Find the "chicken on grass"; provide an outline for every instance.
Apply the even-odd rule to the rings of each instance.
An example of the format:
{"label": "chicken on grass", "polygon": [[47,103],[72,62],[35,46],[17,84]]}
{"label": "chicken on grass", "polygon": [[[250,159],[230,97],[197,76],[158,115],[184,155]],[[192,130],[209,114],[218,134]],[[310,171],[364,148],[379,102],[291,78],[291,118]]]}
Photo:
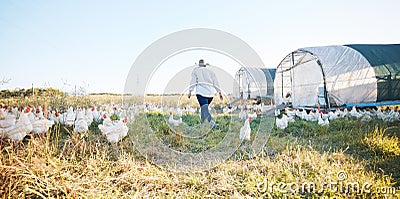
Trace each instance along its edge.
{"label": "chicken on grass", "polygon": [[15,124],[6,128],[0,128],[1,134],[5,136],[4,137],[8,138],[14,141],[22,141],[25,136],[33,130],[33,127],[27,115],[30,111],[30,110],[29,106],[24,112],[20,114],[20,117]]}
{"label": "chicken on grass", "polygon": [[251,132],[250,123],[252,120],[252,118],[250,117],[248,117],[245,122],[243,126],[241,127],[240,132],[240,140],[244,141],[248,141],[250,140],[250,136]]}
{"label": "chicken on grass", "polygon": [[284,114],[283,113],[281,118],[277,117],[276,118],[276,126],[282,130],[284,130],[288,125],[288,117]]}
{"label": "chicken on grass", "polygon": [[182,122],[182,117],[181,117],[177,120],[173,118],[173,116],[172,112],[170,112],[170,116],[168,120],[168,123],[174,126],[179,126]]}
{"label": "chicken on grass", "polygon": [[80,111],[78,114],[77,118],[75,122],[75,126],[74,130],[79,133],[83,133],[87,131],[88,131],[88,124],[87,119],[84,114],[83,111]]}
{"label": "chicken on grass", "polygon": [[104,119],[103,124],[98,125],[98,127],[102,133],[102,134],[106,136],[107,140],[111,143],[117,143],[124,138],[127,134],[129,130],[130,129],[126,126],[127,120],[126,118],[120,119],[119,121],[115,122],[111,121],[111,119],[105,114],[103,115]]}

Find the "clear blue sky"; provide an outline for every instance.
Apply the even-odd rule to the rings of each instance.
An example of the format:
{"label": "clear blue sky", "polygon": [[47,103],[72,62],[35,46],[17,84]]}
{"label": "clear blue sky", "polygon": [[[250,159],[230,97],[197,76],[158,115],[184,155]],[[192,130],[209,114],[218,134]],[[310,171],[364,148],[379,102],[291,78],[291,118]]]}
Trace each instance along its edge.
{"label": "clear blue sky", "polygon": [[[308,0],[298,1],[251,1],[236,3],[232,1],[213,1],[209,0],[197,1],[68,1],[20,1],[2,0],[0,4],[0,79],[11,79],[9,84],[0,86],[0,89],[28,88],[32,83],[37,87],[52,86],[68,91],[73,85],[86,86],[89,92],[107,92],[122,93],[126,76],[136,57],[151,43],[164,36],[179,30],[191,28],[213,28],[228,32],[241,38],[257,51],[267,67],[276,67],[285,56],[292,51],[302,47],[363,43],[399,43],[400,28],[398,20],[400,19],[400,0],[360,0],[312,1]],[[64,86],[63,82],[68,82],[69,86]],[[186,62],[181,64],[187,66]]]}

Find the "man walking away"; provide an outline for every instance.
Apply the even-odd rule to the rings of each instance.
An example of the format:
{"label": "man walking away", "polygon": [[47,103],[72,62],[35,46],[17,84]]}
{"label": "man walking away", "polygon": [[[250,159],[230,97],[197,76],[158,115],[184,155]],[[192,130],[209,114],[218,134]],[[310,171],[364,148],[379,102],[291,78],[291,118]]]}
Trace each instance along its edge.
{"label": "man walking away", "polygon": [[205,64],[202,58],[199,62],[198,67],[195,67],[192,72],[192,78],[190,84],[188,98],[192,97],[191,96],[191,92],[196,88],[196,96],[201,108],[201,118],[200,120],[201,124],[206,120],[208,120],[214,129],[218,125],[213,119],[209,111],[208,106],[212,101],[216,90],[217,91],[222,102],[223,98],[218,81],[214,72],[210,70],[207,66],[209,64]]}

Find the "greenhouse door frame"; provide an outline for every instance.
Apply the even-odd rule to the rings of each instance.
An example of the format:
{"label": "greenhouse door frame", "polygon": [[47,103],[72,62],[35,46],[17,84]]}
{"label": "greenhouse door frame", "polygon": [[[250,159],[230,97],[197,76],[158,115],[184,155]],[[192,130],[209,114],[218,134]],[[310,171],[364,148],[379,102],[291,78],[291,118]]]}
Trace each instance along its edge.
{"label": "greenhouse door frame", "polygon": [[[306,50],[297,50],[299,51],[292,52],[292,67],[290,68],[298,67],[298,65],[301,60],[294,64],[294,53],[297,52],[304,52],[305,54],[309,53],[310,55],[314,57],[314,59],[318,65],[321,71],[323,79],[323,87],[324,91],[323,95],[325,102],[325,107],[326,109],[330,109],[331,108],[330,105],[329,97],[328,95],[326,83],[326,77],[325,73],[323,69],[323,66],[321,62],[315,54],[311,52]],[[319,103],[319,98],[318,100],[318,105]],[[318,98],[320,97],[318,96],[317,96]]]}
{"label": "greenhouse door frame", "polygon": [[[316,55],[315,56],[312,52],[304,50],[298,50],[293,52],[290,55],[291,63],[290,61],[291,65],[290,67],[286,69],[281,71],[282,78],[281,87],[281,93],[282,97],[284,96],[283,89],[284,81],[283,74],[285,71],[290,73],[290,80],[292,100],[295,98],[295,92],[293,88],[293,68],[298,67],[299,67],[299,63],[300,63],[302,59],[301,59],[295,63],[294,56],[295,53],[298,52],[302,52],[306,54],[310,54],[314,59],[311,60],[316,60],[316,62],[318,65],[322,74],[323,84],[323,88],[324,92],[323,95],[325,102],[325,108],[329,109],[331,108],[328,94],[327,90],[326,77],[325,73],[323,69],[323,66],[321,62]],[[319,96],[316,97],[318,97],[318,102],[317,102],[319,105]]]}
{"label": "greenhouse door frame", "polygon": [[[330,109],[331,107],[330,108],[330,103],[327,90],[326,83],[326,78],[325,73],[323,69],[322,64],[318,58],[311,53],[311,55],[312,55],[316,58],[317,62],[317,63],[320,67],[322,73],[323,79],[323,84],[324,94],[325,104],[325,108]],[[319,104],[319,101],[318,102]]]}

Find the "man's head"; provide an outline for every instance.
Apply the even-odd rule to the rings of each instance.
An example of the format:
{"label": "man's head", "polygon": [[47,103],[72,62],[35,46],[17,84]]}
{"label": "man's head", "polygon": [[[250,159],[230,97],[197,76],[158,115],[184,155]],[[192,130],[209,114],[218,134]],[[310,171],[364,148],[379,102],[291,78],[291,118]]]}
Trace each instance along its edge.
{"label": "man's head", "polygon": [[204,61],[205,60],[201,59],[199,61],[199,66],[205,67],[206,65],[205,66]]}

